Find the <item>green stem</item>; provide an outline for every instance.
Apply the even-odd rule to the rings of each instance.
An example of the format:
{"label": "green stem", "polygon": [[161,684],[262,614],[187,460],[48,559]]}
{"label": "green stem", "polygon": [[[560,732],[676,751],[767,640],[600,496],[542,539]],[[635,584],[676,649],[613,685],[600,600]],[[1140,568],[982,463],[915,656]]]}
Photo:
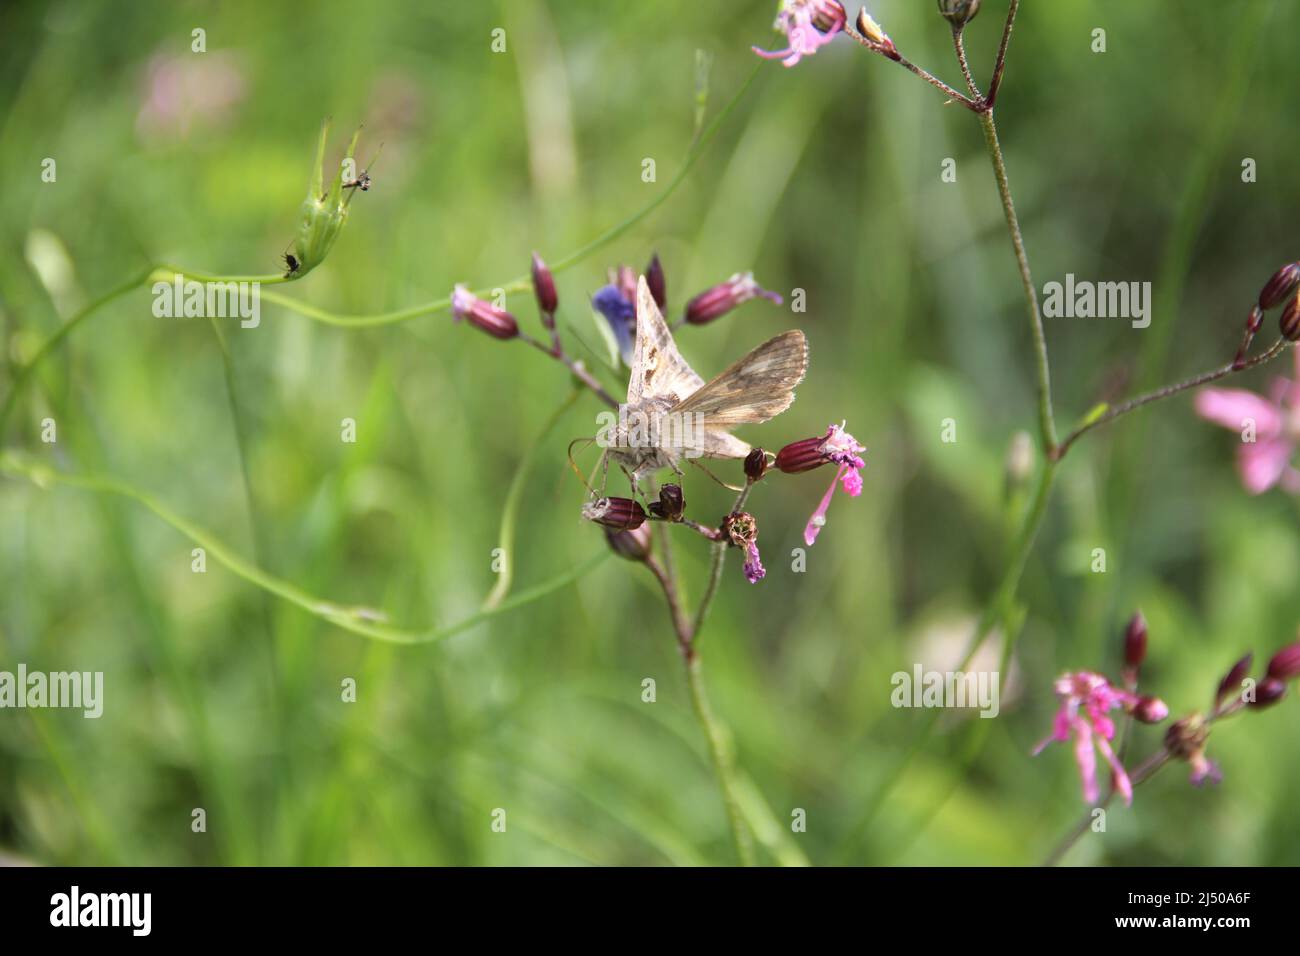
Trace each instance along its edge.
{"label": "green stem", "polygon": [[1041,313],[1009,184],[1003,155],[992,111],[988,109],[978,114],[983,129],[1020,275],[1030,322],[1036,362],[1040,438],[1045,455],[1050,458],[1056,453],[1057,439],[1051,399],[1050,368]]}
{"label": "green stem", "polygon": [[1280,355],[1291,343],[1281,337],[1265,352],[1241,362],[1236,361],[1185,380],[1152,391],[1106,409],[1103,413],[1089,418],[1067,435],[1057,448],[1054,457],[1059,461],[1077,439],[1092,429],[1110,422],[1141,407],[1251,368],[1268,363]]}
{"label": "green stem", "polygon": [[[1049,459],[1043,464],[1032,499],[1012,548],[1010,557],[992,597],[982,613],[963,659],[955,670],[965,671],[995,624],[1005,618],[1007,609],[1014,599],[1030,553],[1045,515],[1058,463]],[[929,745],[942,711],[936,709],[928,711],[922,731],[886,775],[885,781],[876,793],[842,845],[841,859],[853,850],[901,779],[915,757]]]}
{"label": "green stem", "polygon": [[538,449],[546,438],[562,418],[573,406],[582,393],[580,389],[575,388],[544,424],[542,429],[517,464],[502,510],[502,517],[498,539],[498,546],[506,560],[494,586],[482,604],[482,610],[492,610],[502,603],[509,591],[513,580],[515,527],[523,491]]}
{"label": "green stem", "polygon": [[531,603],[577,580],[608,557],[609,550],[603,549],[554,578],[520,592],[491,609],[480,610],[459,621],[437,628],[419,630],[402,628],[381,623],[385,615],[370,608],[343,606],[310,594],[292,583],[271,574],[241,556],[214,535],[175,513],[148,494],[113,478],[60,472],[43,465],[28,463],[9,453],[1,453],[0,472],[23,475],[41,488],[57,483],[127,498],[135,501],[200,547],[212,558],[249,583],[329,623],[369,639],[400,645],[413,645],[437,642],[469,629],[507,611]]}
{"label": "green stem", "polygon": [[19,367],[14,375],[10,390],[0,411],[0,440],[2,440],[17,399],[38,365],[54,349],[76,328],[97,310],[145,283],[149,277],[149,272],[111,290],[82,308],[41,344],[32,357]]}
{"label": "green stem", "polygon": [[703,682],[700,656],[691,650],[686,653],[687,682],[694,711],[704,733],[712,765],[719,784],[737,855],[742,866],[753,866],[755,862],[751,837],[741,811],[729,741],[723,729],[713,715]]}

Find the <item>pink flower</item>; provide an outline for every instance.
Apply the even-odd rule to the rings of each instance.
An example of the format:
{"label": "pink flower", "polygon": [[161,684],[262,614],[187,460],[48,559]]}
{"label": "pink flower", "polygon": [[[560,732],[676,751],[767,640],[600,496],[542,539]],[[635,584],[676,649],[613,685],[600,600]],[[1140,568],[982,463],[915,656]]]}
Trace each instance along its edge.
{"label": "pink flower", "polygon": [[1136,706],[1138,699],[1134,694],[1113,688],[1104,676],[1091,672],[1081,671],[1064,675],[1055,682],[1055,693],[1063,700],[1054,722],[1053,733],[1037,745],[1032,753],[1036,756],[1052,741],[1065,742],[1074,737],[1075,760],[1079,768],[1085,801],[1093,805],[1099,797],[1094,747],[1101,752],[1111,768],[1115,788],[1131,806],[1132,785],[1126,772],[1109,746],[1115,735],[1115,725],[1106,714],[1117,707]]}
{"label": "pink flower", "polygon": [[865,468],[865,462],[858,454],[866,450],[842,426],[831,425],[817,450],[823,459],[839,465],[835,476],[805,528],[804,538],[806,545],[812,546],[826,520],[825,516],[833,497],[837,482],[841,482],[844,492],[851,497],[860,496],[863,484],[859,469]]}
{"label": "pink flower", "polygon": [[753,584],[764,578],[766,573],[761,561],[758,547],[755,542],[751,542],[745,547],[746,555],[744,566],[744,572],[749,583]]}
{"label": "pink flower", "polygon": [[846,14],[842,5],[834,0],[784,0],[776,21],[775,28],[786,34],[789,44],[786,49],[778,51],[765,51],[753,46],[753,52],[766,59],[781,59],[787,68],[797,64],[804,55],[812,55],[821,47],[831,42],[837,34],[843,30],[846,22]]}
{"label": "pink flower", "polygon": [[[1238,470],[1244,487],[1251,494],[1259,494],[1278,484],[1291,493],[1300,492],[1300,472],[1290,464],[1300,435],[1300,383],[1279,377],[1272,384],[1267,398],[1246,390],[1207,388],[1196,394],[1195,410],[1204,418],[1253,439],[1242,441],[1237,454]],[[1297,351],[1297,379],[1300,379],[1300,351]]]}

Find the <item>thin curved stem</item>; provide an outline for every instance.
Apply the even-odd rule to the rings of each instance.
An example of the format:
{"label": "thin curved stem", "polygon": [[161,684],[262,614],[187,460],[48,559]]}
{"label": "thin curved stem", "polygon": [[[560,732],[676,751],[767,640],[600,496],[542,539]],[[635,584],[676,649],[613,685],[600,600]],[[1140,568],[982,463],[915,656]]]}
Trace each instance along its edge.
{"label": "thin curved stem", "polygon": [[147,272],[111,290],[85,306],[75,314],[39,346],[31,358],[17,368],[8,394],[0,411],[0,440],[2,440],[18,397],[38,365],[51,352],[74,330],[97,310],[145,283],[151,273]]}
{"label": "thin curved stem", "polygon": [[[1042,865],[1046,867],[1055,866],[1083,835],[1087,833],[1093,823],[1095,810],[1108,808],[1116,793],[1113,786],[1098,806],[1090,808],[1071,829],[1046,858]],[[1130,776],[1130,782],[1134,789],[1150,778],[1170,761],[1172,756],[1167,749],[1162,748],[1141,764]]]}
{"label": "thin curved stem", "polygon": [[886,47],[863,35],[850,25],[845,24],[844,32],[868,50],[878,54],[908,70],[945,94],[950,100],[958,102],[975,113],[983,109],[983,104],[963,94],[928,71],[914,64],[907,59],[892,46]]}
{"label": "thin curved stem", "polygon": [[986,108],[991,111],[994,106],[1004,73],[1006,56],[1020,2],[1020,0],[1011,0],[1001,40],[987,94],[984,99]]}
{"label": "thin curved stem", "polygon": [[544,354],[562,364],[603,402],[612,408],[618,409],[619,404],[581,362],[570,357],[559,344],[557,340],[553,346],[548,346],[521,331],[517,337]]}
{"label": "thin curved stem", "polygon": [[247,582],[327,622],[364,637],[387,643],[409,645],[437,642],[466,630],[509,610],[535,601],[575,581],[607,558],[610,551],[604,549],[552,579],[520,592],[491,609],[481,610],[459,621],[438,628],[414,630],[384,624],[385,614],[370,608],[340,605],[310,594],[291,582],[276,577],[240,555],[215,535],[174,512],[147,493],[119,480],[104,476],[69,474],[41,465],[26,462],[11,454],[0,454],[0,472],[22,475],[41,488],[57,483],[134,500],[204,550],[207,555]]}
{"label": "thin curved stem", "polygon": [[1038,409],[1040,437],[1044,452],[1049,458],[1055,455],[1057,440],[1051,397],[1050,367],[1041,312],[1008,179],[1003,155],[992,111],[988,110],[978,114],[983,129],[1019,271],[1030,321],[1037,375]]}
{"label": "thin curved stem", "polygon": [[964,78],[971,96],[977,103],[984,100],[976,84],[970,68],[964,44],[963,31],[961,27],[955,27],[952,32],[955,52]]}
{"label": "thin curved stem", "polygon": [[704,686],[699,655],[689,647],[685,657],[688,686],[693,708],[704,732],[711,762],[719,784],[738,859],[743,866],[753,866],[755,862],[751,835],[740,808],[730,744],[721,726],[713,715]]}
{"label": "thin curved stem", "polygon": [[1280,338],[1265,352],[1239,363],[1234,362],[1144,394],[1109,408],[1099,414],[1095,414],[1073,430],[1058,446],[1054,457],[1059,461],[1078,438],[1095,428],[1105,424],[1144,406],[1226,377],[1236,373],[1268,363],[1282,354],[1290,344],[1285,338]]}

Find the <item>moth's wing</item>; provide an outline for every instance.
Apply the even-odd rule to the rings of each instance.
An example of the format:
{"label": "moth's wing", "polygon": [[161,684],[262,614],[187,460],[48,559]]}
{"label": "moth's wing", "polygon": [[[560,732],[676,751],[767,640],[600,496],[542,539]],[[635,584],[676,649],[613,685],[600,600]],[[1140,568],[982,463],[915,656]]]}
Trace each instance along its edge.
{"label": "moth's wing", "polygon": [[794,389],[803,379],[807,365],[807,342],[801,330],[790,330],[758,346],[674,408],[674,412],[701,414],[706,432],[729,429],[739,425],[766,422],[789,407],[794,399]]}
{"label": "moth's wing", "polygon": [[627,400],[628,406],[635,406],[647,398],[667,398],[675,405],[699,390],[704,383],[702,378],[692,370],[678,351],[670,331],[642,275],[638,281],[637,298],[637,330]]}
{"label": "moth's wing", "polygon": [[747,443],[733,435],[721,429],[710,429],[706,428],[702,438],[698,445],[698,451],[703,457],[718,458],[744,458],[751,452],[751,446]]}

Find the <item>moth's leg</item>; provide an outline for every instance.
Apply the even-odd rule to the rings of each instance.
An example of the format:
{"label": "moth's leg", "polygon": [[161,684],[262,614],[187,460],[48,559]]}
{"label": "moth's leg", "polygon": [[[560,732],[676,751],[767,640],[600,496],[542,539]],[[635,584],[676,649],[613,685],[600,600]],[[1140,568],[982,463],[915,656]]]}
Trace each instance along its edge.
{"label": "moth's leg", "polygon": [[688,459],[688,462],[702,471],[718,484],[727,489],[738,493],[745,490],[741,487],[729,484],[723,481],[715,475],[706,467],[695,459]]}
{"label": "moth's leg", "polygon": [[600,465],[602,472],[600,496],[605,496],[606,492],[608,476],[609,453],[607,449],[602,452]]}

